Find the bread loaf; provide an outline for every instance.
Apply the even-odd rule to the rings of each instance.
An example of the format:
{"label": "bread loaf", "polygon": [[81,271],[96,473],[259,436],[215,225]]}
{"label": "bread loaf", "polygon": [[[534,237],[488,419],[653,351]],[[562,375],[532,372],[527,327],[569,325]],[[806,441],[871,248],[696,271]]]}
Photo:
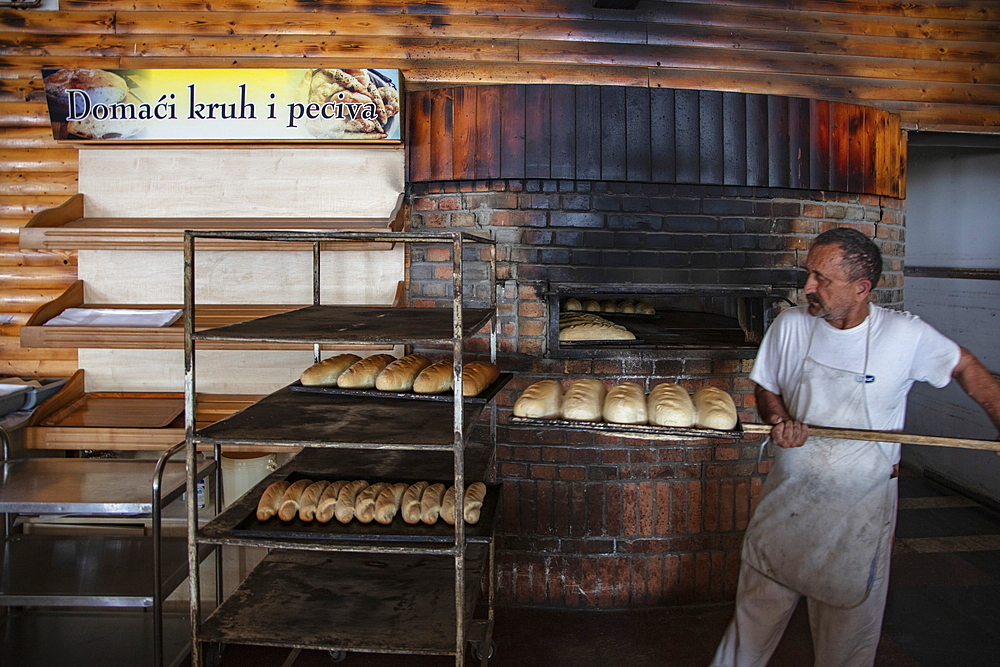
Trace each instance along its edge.
{"label": "bread loaf", "polygon": [[558,419],[562,413],[563,393],[561,385],[557,380],[542,380],[531,385],[525,389],[515,403],[513,409],[513,415],[521,417],[551,419]]}
{"label": "bread loaf", "polygon": [[338,495],[334,511],[334,515],[338,521],[345,524],[350,522],[354,516],[357,497],[368,485],[367,481],[363,480],[357,480],[349,483],[343,487]]}
{"label": "bread loaf", "polygon": [[421,371],[432,363],[427,357],[417,354],[410,354],[392,362],[377,375],[375,382],[375,388],[382,391],[408,392],[412,389],[414,380]]}
{"label": "bread loaf", "polygon": [[[46,96],[53,110],[57,120],[66,120],[69,112],[69,90],[83,90],[92,105],[99,104],[110,105],[122,102],[128,94],[128,84],[126,80],[114,72],[100,69],[64,68],[50,74],[44,78],[43,83]],[[75,117],[82,116],[85,110],[85,100],[79,99],[75,105]]]}
{"label": "bread loaf", "polygon": [[575,298],[568,298],[563,302],[562,309],[564,311],[582,311],[583,307],[581,301]]}
{"label": "bread loaf", "polygon": [[450,525],[454,525],[456,518],[455,505],[456,507],[456,487],[453,485],[446,490],[441,504],[440,517],[444,522]]}
{"label": "bread loaf", "polygon": [[625,314],[632,314],[636,312],[636,305],[634,301],[630,299],[626,299],[618,302],[618,312]]}
{"label": "bread loaf", "polygon": [[306,479],[301,479],[291,484],[285,492],[282,498],[278,513],[279,518],[283,521],[290,521],[297,516],[301,497],[303,492],[312,484],[312,480]]}
{"label": "bread loaf", "polygon": [[583,323],[568,326],[560,330],[559,340],[564,341],[591,340],[633,340],[636,338],[633,333],[622,327],[614,327],[593,323]]}
{"label": "bread loaf", "polygon": [[644,301],[640,301],[636,303],[635,310],[636,313],[641,314],[654,315],[656,311],[651,305]]}
{"label": "bread loaf", "polygon": [[618,311],[617,302],[611,299],[607,299],[600,301],[601,311],[608,313],[617,313]]}
{"label": "bread loaf", "polygon": [[443,360],[434,363],[422,370],[414,381],[413,390],[415,393],[426,394],[436,394],[445,392],[451,390],[452,386],[453,375],[452,360]]}
{"label": "bread loaf", "polygon": [[715,387],[707,386],[696,391],[693,397],[695,412],[696,426],[720,430],[731,430],[737,425],[737,414],[734,402],[728,393]]}
{"label": "bread loaf", "polygon": [[692,427],[695,421],[695,414],[693,402],[686,389],[677,384],[669,383],[661,383],[652,389],[647,400],[647,410],[649,423],[656,425],[679,427]]}
{"label": "bread loaf", "polygon": [[479,521],[482,507],[486,494],[486,487],[484,483],[480,482],[475,482],[466,488],[463,506],[463,513],[465,521],[470,524],[475,524]]}
{"label": "bread loaf", "polygon": [[300,376],[300,381],[303,386],[336,386],[338,378],[353,364],[361,360],[360,356],[353,354],[339,354],[320,361],[305,369]]}
{"label": "bread loaf", "polygon": [[362,523],[369,523],[373,520],[375,513],[377,499],[380,493],[390,485],[384,482],[378,482],[363,489],[358,495],[355,504],[355,517]]}
{"label": "bread loaf", "polygon": [[337,386],[346,389],[371,389],[375,387],[375,380],[379,373],[395,360],[394,356],[387,354],[375,354],[356,362],[340,375],[337,381]]}
{"label": "bread loaf", "polygon": [[298,514],[300,520],[308,522],[314,520],[318,502],[323,492],[331,483],[326,480],[321,480],[315,482],[305,489],[300,500]]}
{"label": "bread loaf", "polygon": [[584,378],[573,381],[563,397],[562,417],[567,420],[590,421],[599,421],[602,417],[604,403],[607,391],[603,383],[593,378]]}
{"label": "bread loaf", "polygon": [[592,299],[583,301],[583,310],[589,312],[601,312],[601,305],[599,301]]}
{"label": "bread loaf", "polygon": [[277,481],[268,486],[259,501],[256,513],[256,516],[259,521],[265,521],[274,516],[278,511],[283,495],[290,485],[289,481]]}
{"label": "bread loaf", "polygon": [[445,485],[441,483],[437,483],[431,485],[426,488],[421,498],[421,505],[420,518],[423,523],[428,524],[435,524],[440,514],[443,499],[446,489]]}
{"label": "bread loaf", "polygon": [[466,397],[472,397],[477,396],[499,378],[499,368],[493,363],[486,361],[474,361],[463,364],[462,379],[463,377],[463,395]]}
{"label": "bread loaf", "polygon": [[341,490],[350,482],[346,480],[338,480],[330,484],[323,492],[317,502],[317,508],[314,516],[316,520],[322,523],[328,523],[333,517],[335,512],[336,504],[338,498]]}
{"label": "bread loaf", "polygon": [[409,485],[405,483],[393,484],[382,491],[376,500],[375,513],[375,520],[379,523],[387,525],[391,523],[393,519],[399,510],[403,496]]}
{"label": "bread loaf", "polygon": [[401,511],[404,522],[408,524],[416,524],[420,522],[421,514],[421,502],[423,494],[430,484],[424,480],[410,485],[404,493],[401,507]]}
{"label": "bread loaf", "polygon": [[608,393],[605,399],[602,413],[605,421],[624,424],[643,424],[647,423],[646,395],[642,387],[634,382],[623,382],[612,388]]}

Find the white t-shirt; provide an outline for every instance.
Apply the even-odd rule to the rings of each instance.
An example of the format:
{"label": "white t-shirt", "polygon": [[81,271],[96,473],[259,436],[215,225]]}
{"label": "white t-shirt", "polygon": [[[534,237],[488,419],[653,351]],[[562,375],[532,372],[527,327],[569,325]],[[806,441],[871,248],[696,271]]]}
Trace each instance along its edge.
{"label": "white t-shirt", "polygon": [[[794,399],[807,352],[818,363],[860,375],[875,376],[865,385],[872,430],[901,430],[904,424],[907,394],[914,381],[925,381],[938,388],[947,386],[960,357],[960,346],[914,315],[869,304],[869,317],[859,325],[847,330],[838,329],[823,319],[809,315],[805,305],[787,309],[776,318],[762,341],[750,378],[765,389],[782,397],[793,420],[799,411]],[[865,366],[866,339],[869,335],[870,319],[870,337],[867,370]]]}

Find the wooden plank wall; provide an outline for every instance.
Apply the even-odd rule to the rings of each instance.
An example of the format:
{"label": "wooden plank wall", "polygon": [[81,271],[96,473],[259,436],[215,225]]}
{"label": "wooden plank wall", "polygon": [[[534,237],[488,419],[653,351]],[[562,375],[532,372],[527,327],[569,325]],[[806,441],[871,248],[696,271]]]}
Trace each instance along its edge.
{"label": "wooden plank wall", "polygon": [[504,83],[593,84],[760,93],[864,104],[899,113],[903,129],[1000,133],[1000,2],[975,0],[935,2],[880,0],[721,0],[641,1],[635,11],[595,10],[590,0],[533,0],[529,2],[462,0],[352,2],[339,0],[60,0],[60,11],[0,10],[0,313],[0,374],[65,375],[76,366],[73,351],[19,349],[17,330],[38,305],[51,299],[76,277],[73,254],[19,252],[16,231],[34,212],[56,205],[76,191],[76,150],[53,142],[46,124],[40,69],[47,66],[118,68],[141,67],[299,67],[309,64],[402,68],[410,90],[463,84]]}

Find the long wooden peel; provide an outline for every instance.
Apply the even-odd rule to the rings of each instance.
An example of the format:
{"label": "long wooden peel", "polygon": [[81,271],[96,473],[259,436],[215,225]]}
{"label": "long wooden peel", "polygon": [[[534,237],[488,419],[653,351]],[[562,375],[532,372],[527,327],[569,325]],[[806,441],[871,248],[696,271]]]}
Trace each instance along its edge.
{"label": "long wooden peel", "polygon": [[[809,434],[816,436],[866,441],[896,442],[897,443],[973,449],[992,451],[1000,451],[1000,441],[996,441],[907,434],[900,432],[881,431],[819,427],[809,425]],[[773,426],[768,424],[742,423],[744,433],[769,434]]]}

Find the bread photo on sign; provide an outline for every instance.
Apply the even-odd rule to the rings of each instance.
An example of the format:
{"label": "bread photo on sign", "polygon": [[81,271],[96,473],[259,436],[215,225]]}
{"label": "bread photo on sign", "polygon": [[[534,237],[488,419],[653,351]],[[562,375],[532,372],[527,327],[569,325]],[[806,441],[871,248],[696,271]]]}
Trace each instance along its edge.
{"label": "bread photo on sign", "polygon": [[317,117],[308,119],[305,123],[306,130],[313,136],[322,139],[387,139],[390,122],[400,112],[400,99],[398,90],[375,71],[366,69],[336,68],[315,68],[307,70],[296,90],[295,103],[316,105],[320,112]]}

